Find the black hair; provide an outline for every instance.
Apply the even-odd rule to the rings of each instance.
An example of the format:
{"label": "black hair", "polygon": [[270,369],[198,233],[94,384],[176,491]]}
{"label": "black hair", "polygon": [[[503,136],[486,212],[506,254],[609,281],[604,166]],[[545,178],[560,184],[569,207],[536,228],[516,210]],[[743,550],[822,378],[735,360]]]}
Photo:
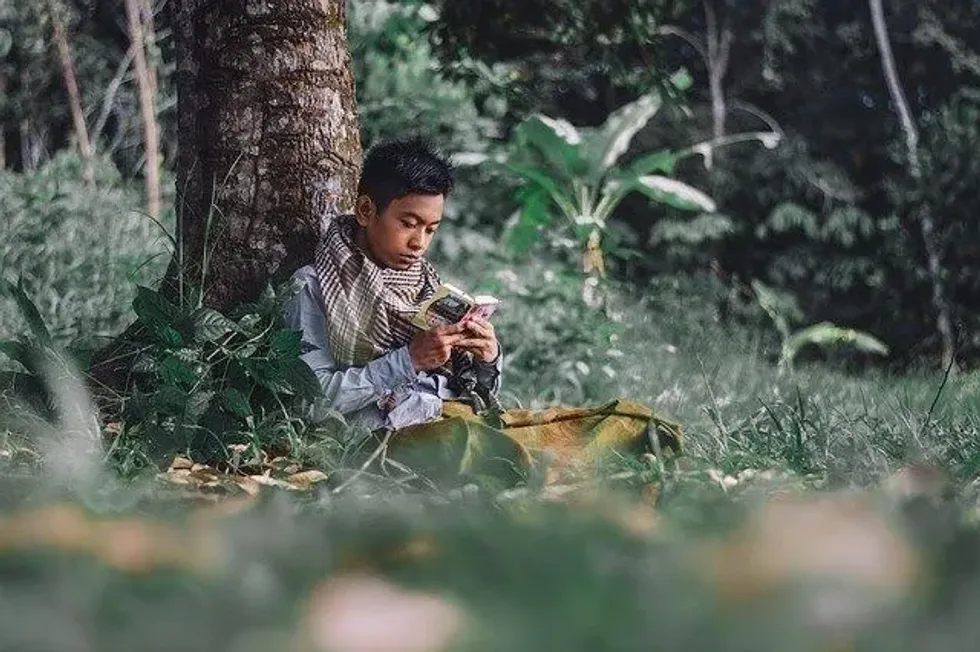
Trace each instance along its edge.
{"label": "black hair", "polygon": [[453,186],[453,168],[447,157],[437,150],[428,140],[417,137],[408,139],[385,142],[372,148],[365,159],[358,187],[358,195],[365,195],[372,199],[378,213],[382,212],[392,200],[412,194],[435,195],[448,195]]}

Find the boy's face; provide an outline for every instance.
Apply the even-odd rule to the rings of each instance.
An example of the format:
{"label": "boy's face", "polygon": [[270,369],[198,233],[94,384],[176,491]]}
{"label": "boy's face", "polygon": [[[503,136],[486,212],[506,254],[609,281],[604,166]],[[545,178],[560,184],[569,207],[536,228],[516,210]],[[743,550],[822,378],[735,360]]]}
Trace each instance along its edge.
{"label": "boy's face", "polygon": [[412,194],[392,200],[379,215],[373,202],[367,195],[359,197],[356,204],[356,218],[363,230],[367,252],[379,266],[403,270],[410,268],[425,254],[442,219],[445,196]]}

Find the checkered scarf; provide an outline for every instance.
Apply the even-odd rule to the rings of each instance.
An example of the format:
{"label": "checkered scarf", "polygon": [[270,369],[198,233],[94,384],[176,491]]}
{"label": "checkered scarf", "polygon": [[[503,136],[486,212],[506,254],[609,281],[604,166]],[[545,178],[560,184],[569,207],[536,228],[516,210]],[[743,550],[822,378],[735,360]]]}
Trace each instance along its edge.
{"label": "checkered scarf", "polygon": [[422,303],[438,286],[440,281],[434,269],[424,258],[405,271],[381,268],[365,256],[355,243],[356,220],[353,215],[339,215],[326,220],[323,233],[315,254],[314,265],[320,282],[331,352],[336,362],[344,366],[360,366],[389,351],[408,344],[418,329],[409,322]]}

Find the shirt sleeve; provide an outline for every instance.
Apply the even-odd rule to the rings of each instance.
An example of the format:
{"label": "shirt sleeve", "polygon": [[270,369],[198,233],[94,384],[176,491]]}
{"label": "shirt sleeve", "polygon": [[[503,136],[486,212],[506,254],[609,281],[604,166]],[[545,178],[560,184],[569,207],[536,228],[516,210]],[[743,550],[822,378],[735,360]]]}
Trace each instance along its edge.
{"label": "shirt sleeve", "polygon": [[414,384],[418,378],[406,346],[395,349],[360,367],[339,368],[332,357],[327,340],[325,318],[320,302],[318,285],[309,268],[302,268],[294,277],[300,284],[299,292],[287,304],[285,310],[285,327],[302,332],[302,351],[301,358],[313,371],[319,380],[325,401],[334,409],[344,414],[349,414],[375,403],[384,397],[404,386]]}

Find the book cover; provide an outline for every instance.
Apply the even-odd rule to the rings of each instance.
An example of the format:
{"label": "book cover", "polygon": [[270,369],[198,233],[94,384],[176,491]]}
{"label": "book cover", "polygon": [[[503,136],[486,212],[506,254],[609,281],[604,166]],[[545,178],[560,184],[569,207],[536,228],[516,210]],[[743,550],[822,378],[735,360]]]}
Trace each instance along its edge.
{"label": "book cover", "polygon": [[496,298],[489,295],[483,295],[471,296],[460,289],[450,284],[442,284],[435,291],[421,306],[419,310],[411,320],[414,325],[426,330],[434,327],[456,323],[472,316],[478,315],[488,319],[492,316],[500,302]]}

